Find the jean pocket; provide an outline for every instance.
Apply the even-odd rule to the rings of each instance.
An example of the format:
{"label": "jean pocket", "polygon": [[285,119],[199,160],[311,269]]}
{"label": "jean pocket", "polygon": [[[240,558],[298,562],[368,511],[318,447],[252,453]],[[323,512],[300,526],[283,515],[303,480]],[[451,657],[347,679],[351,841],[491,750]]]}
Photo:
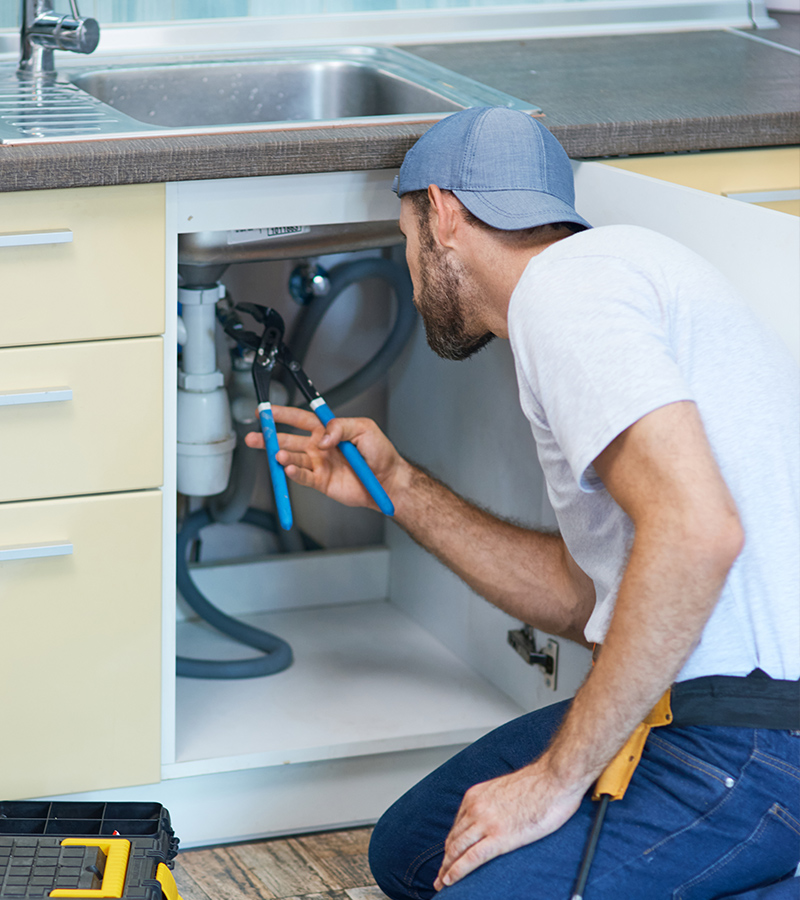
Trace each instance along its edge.
{"label": "jean pocket", "polygon": [[713,900],[768,884],[778,880],[795,869],[800,855],[800,822],[779,804],[775,803],[762,817],[753,831],[741,842],[733,846],[712,864],[674,891],[672,900]]}
{"label": "jean pocket", "polygon": [[[647,738],[651,751],[659,757],[661,763],[667,770],[675,773],[692,785],[695,789],[699,788],[701,783],[714,795],[723,795],[734,785],[737,779],[732,773],[692,753],[686,746],[682,746],[674,737],[670,738],[652,732]],[[733,770],[737,776],[739,771]]]}

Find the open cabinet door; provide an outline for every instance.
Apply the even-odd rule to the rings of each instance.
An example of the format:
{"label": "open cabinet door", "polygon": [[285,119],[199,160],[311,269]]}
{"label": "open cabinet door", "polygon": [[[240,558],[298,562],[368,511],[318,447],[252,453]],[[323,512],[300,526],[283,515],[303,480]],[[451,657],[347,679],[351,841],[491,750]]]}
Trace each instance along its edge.
{"label": "open cabinet door", "polygon": [[593,225],[628,224],[650,228],[674,239],[697,252],[723,272],[736,286],[753,307],[784,339],[796,359],[800,362],[800,218],[594,162],[574,162],[577,210]]}

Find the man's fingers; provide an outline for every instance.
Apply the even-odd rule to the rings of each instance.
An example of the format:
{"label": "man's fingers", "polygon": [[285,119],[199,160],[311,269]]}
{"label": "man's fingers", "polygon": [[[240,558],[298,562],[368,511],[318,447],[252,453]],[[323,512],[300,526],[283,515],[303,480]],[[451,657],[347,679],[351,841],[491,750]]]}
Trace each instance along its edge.
{"label": "man's fingers", "polygon": [[[502,854],[504,850],[497,841],[487,837],[480,837],[467,844],[461,852],[446,855],[434,885],[435,890],[439,890],[460,880],[471,872],[490,860]],[[465,836],[465,840],[473,840],[469,837]]]}
{"label": "man's fingers", "polygon": [[309,445],[310,439],[308,435],[301,435],[279,432],[278,437],[279,443],[281,450],[285,450],[291,452],[305,452]]}
{"label": "man's fingers", "polygon": [[[331,450],[344,440],[355,441],[366,432],[372,424],[369,420],[358,418],[343,418],[335,417],[324,427],[314,413],[309,410],[292,407],[273,405],[272,410],[274,420],[277,424],[290,426],[301,431],[313,433],[321,450]],[[308,439],[308,435],[291,435],[285,432],[279,432],[281,445],[294,449],[298,444],[287,441],[291,437],[304,441]],[[259,432],[253,432],[246,436],[247,446],[263,448],[263,439]]]}
{"label": "man's fingers", "polygon": [[314,413],[309,410],[296,407],[273,405],[272,408],[273,417],[276,423],[283,424],[303,430],[310,431],[320,425],[320,421]]}
{"label": "man's fingers", "polygon": [[281,450],[277,453],[276,458],[279,463],[286,468],[290,466],[300,469],[306,469],[310,470],[313,468],[312,463],[307,454],[302,451],[290,451],[282,447]]}
{"label": "man's fingers", "polygon": [[312,469],[303,466],[299,466],[293,463],[285,463],[285,473],[290,480],[302,486],[319,489],[316,476]]}
{"label": "man's fingers", "polygon": [[[307,434],[301,435],[279,432],[278,439],[281,449],[293,452],[300,452],[305,451],[309,444],[310,437]],[[255,449],[264,449],[265,444],[262,432],[252,432],[246,433],[245,442],[248,447]]]}
{"label": "man's fingers", "polygon": [[465,829],[457,834],[451,833],[447,840],[445,856],[443,862],[443,867],[447,865],[459,857],[463,854],[484,836],[477,826]]}
{"label": "man's fingers", "polygon": [[437,890],[458,880],[491,856],[483,856],[478,847],[481,843],[485,844],[485,829],[465,804],[469,804],[469,797],[465,795],[465,800],[460,809],[445,845],[445,854],[437,878]]}

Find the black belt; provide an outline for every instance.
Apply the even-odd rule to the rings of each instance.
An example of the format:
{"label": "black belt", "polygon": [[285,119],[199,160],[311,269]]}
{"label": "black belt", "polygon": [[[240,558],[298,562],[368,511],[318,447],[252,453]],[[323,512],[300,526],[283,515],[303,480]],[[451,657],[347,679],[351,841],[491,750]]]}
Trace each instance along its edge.
{"label": "black belt", "polygon": [[774,680],[758,668],[745,677],[721,676],[708,676],[676,683],[671,690],[671,706],[674,725],[681,726],[697,725],[746,727],[782,730],[800,730],[800,681]]}

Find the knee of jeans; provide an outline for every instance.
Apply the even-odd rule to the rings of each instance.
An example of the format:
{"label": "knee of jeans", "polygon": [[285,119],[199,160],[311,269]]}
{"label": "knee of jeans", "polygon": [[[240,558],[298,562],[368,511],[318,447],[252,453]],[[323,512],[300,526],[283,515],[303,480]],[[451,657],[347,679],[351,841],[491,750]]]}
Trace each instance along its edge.
{"label": "knee of jeans", "polygon": [[404,860],[402,829],[391,814],[391,809],[377,822],[370,839],[368,855],[369,865],[374,879],[383,892],[393,900],[408,900],[409,894],[402,881],[402,875],[407,864]]}

